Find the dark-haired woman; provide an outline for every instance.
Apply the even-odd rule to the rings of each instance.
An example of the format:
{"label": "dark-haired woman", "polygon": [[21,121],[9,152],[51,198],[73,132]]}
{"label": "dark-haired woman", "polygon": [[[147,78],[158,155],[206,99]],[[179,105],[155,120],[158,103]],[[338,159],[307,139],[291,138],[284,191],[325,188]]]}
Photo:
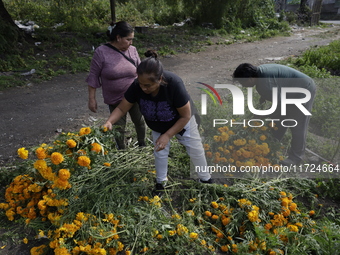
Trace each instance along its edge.
{"label": "dark-haired woman", "polygon": [[[122,100],[126,91],[131,84],[137,77],[136,68],[140,64],[140,59],[137,50],[132,44],[134,37],[134,30],[131,25],[124,21],[120,21],[108,27],[107,34],[109,42],[98,47],[95,51],[91,62],[90,71],[86,81],[88,84],[89,99],[88,104],[89,109],[93,112],[97,112],[96,89],[101,87],[104,99],[104,103],[108,105],[111,113],[117,107]],[[145,146],[145,136],[146,126],[137,104],[134,104],[129,111],[131,119],[135,126],[139,146]],[[115,123],[118,127],[120,135],[116,137],[117,148],[121,149],[125,149],[124,134],[126,123],[126,113]]]}
{"label": "dark-haired woman", "polygon": [[[137,102],[147,125],[152,131],[153,140],[155,148],[154,150],[156,174],[156,191],[164,190],[164,185],[167,180],[168,164],[168,156],[170,148],[170,139],[175,136],[181,144],[185,146],[188,154],[194,166],[204,170],[207,164],[204,151],[195,118],[192,113],[190,103],[190,98],[180,77],[168,71],[164,71],[161,63],[157,58],[157,52],[149,51],[144,54],[147,58],[143,60],[137,68],[137,73],[138,77],[131,85],[126,92],[124,98],[117,108],[113,111],[104,126],[111,129],[113,124],[122,116]],[[212,183],[210,173],[197,171],[197,175],[202,183]]]}

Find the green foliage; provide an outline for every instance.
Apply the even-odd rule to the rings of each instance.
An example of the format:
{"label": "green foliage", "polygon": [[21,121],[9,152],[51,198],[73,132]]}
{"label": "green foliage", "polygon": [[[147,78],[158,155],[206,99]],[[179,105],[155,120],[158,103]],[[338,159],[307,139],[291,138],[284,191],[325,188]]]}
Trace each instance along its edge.
{"label": "green foliage", "polygon": [[333,74],[339,73],[340,65],[340,40],[335,40],[328,45],[310,49],[304,52],[300,58],[295,61],[295,65],[300,66],[315,66],[321,70],[325,69],[326,70]]}

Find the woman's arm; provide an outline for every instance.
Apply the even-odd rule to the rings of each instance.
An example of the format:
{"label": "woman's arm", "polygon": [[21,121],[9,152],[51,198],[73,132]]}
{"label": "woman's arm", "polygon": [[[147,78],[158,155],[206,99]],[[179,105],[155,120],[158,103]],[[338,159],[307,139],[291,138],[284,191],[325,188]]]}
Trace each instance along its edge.
{"label": "woman's arm", "polygon": [[115,123],[130,110],[133,105],[133,104],[129,102],[124,98],[123,99],[120,104],[116,107],[109,117],[105,124],[102,126],[107,128],[110,130],[112,129],[112,125]]}
{"label": "woman's arm", "polygon": [[97,112],[97,108],[96,93],[96,88],[89,86],[88,87],[88,92],[89,96],[88,107],[92,112]]}
{"label": "woman's arm", "polygon": [[190,101],[188,101],[187,104],[182,107],[178,108],[177,109],[179,113],[180,117],[174,125],[158,138],[155,145],[156,151],[159,151],[165,148],[171,138],[175,135],[182,131],[184,127],[189,121],[191,117],[191,114]]}

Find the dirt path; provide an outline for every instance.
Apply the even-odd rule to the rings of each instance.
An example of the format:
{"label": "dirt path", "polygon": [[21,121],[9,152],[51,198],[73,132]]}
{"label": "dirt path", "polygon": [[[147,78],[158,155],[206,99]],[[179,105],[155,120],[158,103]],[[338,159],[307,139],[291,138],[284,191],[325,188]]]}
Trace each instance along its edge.
{"label": "dirt path", "polygon": [[[53,136],[59,131],[74,131],[85,125],[93,124],[94,120],[106,119],[108,115],[108,108],[103,102],[101,94],[97,94],[99,105],[99,111],[95,114],[89,111],[87,107],[87,87],[85,83],[86,73],[80,73],[75,75],[64,75],[42,83],[19,88],[9,89],[0,93],[0,166],[16,158],[16,152],[18,148],[36,146],[44,142],[48,143]],[[313,46],[325,45],[334,40],[340,38],[340,25],[325,28],[301,29],[294,29],[291,37],[278,37],[250,43],[238,43],[231,45],[215,45],[207,47],[204,51],[198,53],[182,54],[172,57],[162,59],[165,68],[178,74],[184,81],[193,99],[198,101],[200,91],[196,88],[198,80],[212,85],[218,83],[226,83],[235,68],[242,62],[249,62],[257,65],[274,61],[278,58],[298,55],[303,51]]]}

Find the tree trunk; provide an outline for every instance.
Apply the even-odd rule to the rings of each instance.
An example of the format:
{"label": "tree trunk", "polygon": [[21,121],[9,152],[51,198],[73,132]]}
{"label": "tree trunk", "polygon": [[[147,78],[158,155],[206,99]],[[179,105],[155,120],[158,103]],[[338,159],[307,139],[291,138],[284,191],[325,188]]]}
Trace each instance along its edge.
{"label": "tree trunk", "polygon": [[322,5],[322,0],[315,0],[314,5],[313,3],[312,14],[311,21],[311,25],[318,25],[320,18],[321,11]]}
{"label": "tree trunk", "polygon": [[0,22],[4,22],[7,23],[12,26],[16,26],[13,20],[8,12],[5,7],[2,0],[0,0]]}
{"label": "tree trunk", "polygon": [[307,6],[307,0],[301,0],[300,5],[300,9],[302,12],[305,11],[305,10]]}
{"label": "tree trunk", "polygon": [[3,57],[6,53],[10,53],[17,52],[17,42],[25,42],[25,36],[24,34],[14,22],[12,18],[5,7],[3,2],[4,1],[0,0],[0,57]]}

